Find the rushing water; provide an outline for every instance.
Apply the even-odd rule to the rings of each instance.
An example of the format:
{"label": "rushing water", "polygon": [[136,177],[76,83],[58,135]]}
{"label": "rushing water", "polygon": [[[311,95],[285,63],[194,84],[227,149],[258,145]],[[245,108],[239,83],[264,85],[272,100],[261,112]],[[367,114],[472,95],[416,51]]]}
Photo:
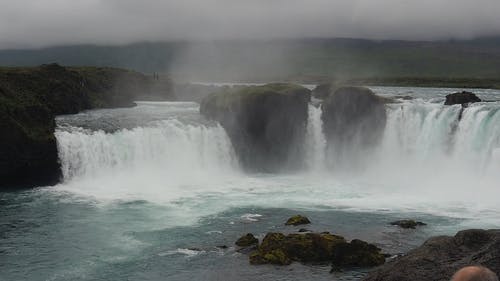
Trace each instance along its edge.
{"label": "rushing water", "polygon": [[[262,279],[285,280],[357,280],[367,271],[358,269],[332,275],[327,265],[294,265],[290,267],[250,266],[246,256],[235,251],[233,243],[241,234],[252,232],[262,237],[267,231],[294,231],[298,229],[282,225],[288,216],[298,213],[306,214],[314,222],[309,228],[316,231],[327,231],[376,243],[386,252],[394,254],[407,251],[434,234],[451,234],[460,229],[471,227],[492,228],[500,223],[500,102],[477,103],[464,110],[459,122],[460,106],[442,106],[444,95],[454,90],[448,89],[374,87],[378,94],[390,96],[409,95],[413,99],[399,98],[400,102],[387,105],[388,121],[380,144],[362,159],[365,165],[356,170],[338,172],[325,164],[326,139],[322,131],[321,109],[310,104],[303,172],[291,174],[249,174],[242,171],[230,141],[222,127],[201,117],[196,103],[142,103],[131,109],[96,110],[58,118],[57,140],[64,179],[60,185],[21,192],[0,193],[0,280],[253,280]],[[430,224],[415,231],[402,231],[387,224],[398,218],[415,218]],[[496,100],[500,92],[475,90],[485,100]]]}

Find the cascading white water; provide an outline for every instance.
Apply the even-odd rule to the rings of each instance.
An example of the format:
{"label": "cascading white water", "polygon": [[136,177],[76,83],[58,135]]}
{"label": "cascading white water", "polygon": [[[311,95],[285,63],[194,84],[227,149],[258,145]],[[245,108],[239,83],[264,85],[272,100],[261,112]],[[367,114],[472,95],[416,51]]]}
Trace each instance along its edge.
{"label": "cascading white water", "polygon": [[229,140],[223,128],[219,126],[186,125],[176,120],[169,120],[165,121],[158,121],[154,127],[141,127],[121,130],[113,133],[106,133],[102,131],[93,132],[79,128],[72,127],[57,131],[56,136],[58,140],[59,153],[64,179],[68,181],[79,177],[96,177],[103,173],[121,173],[125,171],[131,172],[143,170],[161,169],[165,175],[174,176],[188,172],[192,174],[201,171],[212,173],[220,173],[229,171],[235,167],[237,163]]}
{"label": "cascading white water", "polygon": [[[241,173],[229,138],[221,126],[209,122],[200,116],[197,104],[143,104],[133,109],[94,111],[74,117],[69,116],[60,120],[56,134],[65,181],[57,189],[105,200],[145,200],[170,204],[178,202],[191,202],[176,213],[177,223],[186,222],[201,215],[221,211],[230,206],[247,205],[282,207],[327,205],[373,210],[383,208],[399,210],[407,208],[443,214],[475,214],[488,210],[496,210],[500,162],[500,105],[496,103],[475,103],[462,112],[462,120],[458,122],[461,106],[446,106],[426,100],[416,99],[387,106],[388,119],[380,144],[368,154],[359,153],[365,169],[347,169],[347,174],[337,171],[338,166],[326,167],[326,140],[322,129],[321,108],[310,105],[306,139],[304,145],[306,173],[261,175]],[[454,211],[455,206],[466,206],[467,210]],[[91,123],[93,130],[79,128]],[[149,116],[153,116],[152,121],[140,122]],[[97,129],[104,125],[107,133]],[[491,221],[497,221],[498,216],[494,215]],[[128,126],[129,119],[133,119],[132,126]],[[197,204],[204,204],[202,210]]]}
{"label": "cascading white water", "polygon": [[[186,116],[192,119],[190,114],[195,114],[189,108],[180,110],[183,105],[166,106],[156,105],[142,105],[135,109],[128,109],[129,115],[143,117],[136,113],[142,110],[164,112],[170,117],[164,120],[147,122],[143,125],[130,129],[122,129],[112,132],[85,129],[65,124],[59,126],[55,133],[58,144],[59,157],[63,172],[64,182],[59,188],[111,199],[126,198],[138,194],[140,198],[146,197],[151,200],[168,200],[181,197],[199,188],[215,189],[222,179],[229,178],[239,173],[238,162],[230,141],[225,131],[220,125],[197,121],[193,122],[186,121]],[[99,112],[95,112],[96,118],[100,120]],[[75,118],[87,118],[83,114]],[[172,111],[177,117],[171,118]]]}
{"label": "cascading white water", "polygon": [[315,171],[321,171],[324,169],[325,161],[325,156],[326,140],[323,131],[323,123],[321,117],[322,111],[320,106],[315,106],[309,103],[308,112],[308,122],[306,135],[305,150],[306,155],[305,159],[308,169]]}
{"label": "cascading white water", "polygon": [[420,101],[414,101],[401,104],[388,105],[388,119],[377,160],[377,165],[394,170],[400,170],[405,167],[410,167],[413,173],[424,170],[430,174],[440,171],[452,170],[457,174],[464,172],[482,174],[491,163],[494,150],[500,148],[500,108],[498,104],[474,104],[465,109],[460,120],[461,105],[447,106]]}

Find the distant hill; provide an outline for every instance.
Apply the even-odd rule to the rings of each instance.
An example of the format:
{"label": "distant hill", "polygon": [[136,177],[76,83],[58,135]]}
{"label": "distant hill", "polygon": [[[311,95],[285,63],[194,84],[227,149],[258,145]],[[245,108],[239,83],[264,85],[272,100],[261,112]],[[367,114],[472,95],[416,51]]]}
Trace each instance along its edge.
{"label": "distant hill", "polygon": [[409,77],[432,78],[500,78],[500,37],[469,40],[457,40],[424,42],[402,41],[379,41],[359,39],[313,39],[291,40],[252,40],[200,42],[173,42],[141,43],[119,46],[102,46],[86,45],[64,46],[27,50],[0,50],[0,66],[29,66],[55,62],[64,65],[80,66],[85,65],[122,67],[147,73],[157,72],[166,73],[185,80],[224,81],[238,80],[250,81],[296,79],[308,81],[323,80],[327,78],[349,79],[360,78],[400,78]]}

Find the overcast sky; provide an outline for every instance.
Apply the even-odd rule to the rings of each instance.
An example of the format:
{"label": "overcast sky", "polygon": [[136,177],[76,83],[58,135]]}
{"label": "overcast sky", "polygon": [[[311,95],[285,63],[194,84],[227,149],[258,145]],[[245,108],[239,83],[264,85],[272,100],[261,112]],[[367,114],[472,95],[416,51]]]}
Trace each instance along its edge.
{"label": "overcast sky", "polygon": [[107,44],[117,44],[141,41],[152,41],[186,39],[325,37],[345,37],[387,39],[423,39],[427,40],[453,38],[468,38],[480,36],[500,34],[500,0],[162,0],[0,0],[0,48],[15,47],[35,47],[66,44],[88,43]]}

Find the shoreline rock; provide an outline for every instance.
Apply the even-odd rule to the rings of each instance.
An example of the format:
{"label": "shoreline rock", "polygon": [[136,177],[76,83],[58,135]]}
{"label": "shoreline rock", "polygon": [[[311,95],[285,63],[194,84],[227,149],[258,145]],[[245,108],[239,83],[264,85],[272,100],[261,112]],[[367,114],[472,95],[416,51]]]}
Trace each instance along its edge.
{"label": "shoreline rock", "polygon": [[435,281],[449,281],[454,272],[463,267],[469,265],[482,265],[489,268],[498,275],[500,275],[500,230],[485,230],[471,229],[458,232],[455,236],[439,236],[428,239],[423,245],[409,252],[405,255],[398,257],[372,272],[363,280],[368,281],[422,281],[426,280]]}

